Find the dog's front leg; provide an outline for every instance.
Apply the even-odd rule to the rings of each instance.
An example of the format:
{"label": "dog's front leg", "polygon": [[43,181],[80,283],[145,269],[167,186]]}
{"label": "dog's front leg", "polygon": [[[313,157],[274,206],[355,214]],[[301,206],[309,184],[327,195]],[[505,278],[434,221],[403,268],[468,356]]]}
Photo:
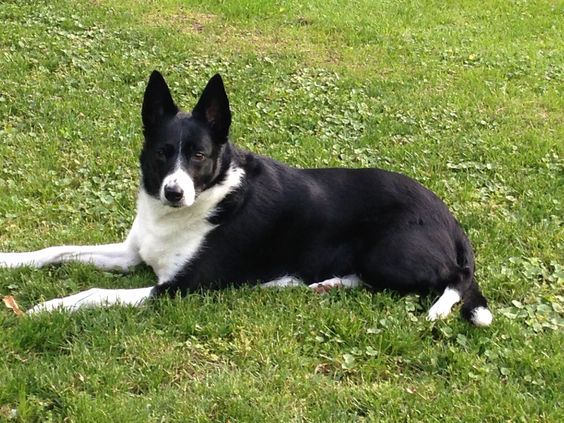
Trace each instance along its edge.
{"label": "dog's front leg", "polygon": [[66,311],[75,311],[81,308],[110,306],[115,305],[138,306],[142,304],[152,295],[153,287],[146,288],[126,289],[107,289],[93,288],[67,297],[57,298],[41,303],[35,306],[26,313],[32,314],[57,310]]}
{"label": "dog's front leg", "polygon": [[125,271],[134,266],[141,263],[141,259],[139,255],[138,250],[129,239],[122,243],[87,246],[61,246],[51,247],[32,252],[12,253],[0,253],[0,268],[12,268],[25,266],[36,267],[41,267],[52,264],[56,264],[71,261],[77,261],[91,264],[101,269]]}

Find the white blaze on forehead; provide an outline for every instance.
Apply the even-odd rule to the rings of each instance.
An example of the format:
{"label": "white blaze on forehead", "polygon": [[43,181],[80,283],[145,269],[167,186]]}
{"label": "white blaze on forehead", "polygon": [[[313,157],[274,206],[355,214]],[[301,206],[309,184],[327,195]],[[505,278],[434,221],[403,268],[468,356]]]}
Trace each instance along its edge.
{"label": "white blaze on forehead", "polygon": [[178,144],[179,149],[175,166],[173,172],[165,177],[161,186],[160,193],[160,198],[163,203],[169,203],[165,196],[165,187],[177,187],[182,191],[183,195],[182,199],[175,204],[180,207],[187,207],[193,204],[196,196],[194,183],[190,175],[186,171],[183,166],[181,143]]}
{"label": "white blaze on forehead", "polygon": [[176,185],[183,191],[183,199],[177,204],[180,206],[191,206],[195,200],[195,189],[193,180],[187,172],[178,164],[173,172],[164,178],[160,191],[160,197],[163,202],[167,202],[165,195],[165,187],[169,186],[171,187]]}

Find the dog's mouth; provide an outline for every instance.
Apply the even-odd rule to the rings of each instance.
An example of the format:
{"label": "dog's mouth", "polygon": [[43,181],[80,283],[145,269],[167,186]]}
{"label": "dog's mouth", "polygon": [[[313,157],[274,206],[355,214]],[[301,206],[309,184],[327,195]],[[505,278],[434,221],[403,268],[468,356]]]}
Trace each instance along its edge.
{"label": "dog's mouth", "polygon": [[163,201],[163,203],[164,205],[173,209],[181,209],[190,207],[193,203],[189,205],[183,202],[184,201],[176,202],[171,202],[167,200]]}
{"label": "dog's mouth", "polygon": [[175,209],[179,209],[188,208],[192,206],[196,201],[198,197],[199,192],[196,192],[193,197],[188,203],[186,196],[174,201],[165,198],[161,198],[162,203],[166,206]]}
{"label": "dog's mouth", "polygon": [[179,209],[183,207],[185,207],[181,204],[177,203],[172,203],[166,200],[165,205],[172,208]]}

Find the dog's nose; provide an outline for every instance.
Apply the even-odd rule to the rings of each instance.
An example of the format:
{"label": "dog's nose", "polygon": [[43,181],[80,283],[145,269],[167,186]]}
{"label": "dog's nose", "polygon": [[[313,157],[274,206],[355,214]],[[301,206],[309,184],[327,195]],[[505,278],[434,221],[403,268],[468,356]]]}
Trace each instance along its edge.
{"label": "dog's nose", "polygon": [[164,189],[164,195],[166,199],[172,203],[176,203],[180,201],[183,197],[184,194],[182,189],[181,189],[179,185],[175,184],[170,184],[172,185],[166,185]]}

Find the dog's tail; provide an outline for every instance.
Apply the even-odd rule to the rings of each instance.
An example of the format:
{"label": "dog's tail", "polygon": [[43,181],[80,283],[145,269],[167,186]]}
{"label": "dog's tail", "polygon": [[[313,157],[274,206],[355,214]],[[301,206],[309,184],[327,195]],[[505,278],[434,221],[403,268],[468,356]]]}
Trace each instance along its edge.
{"label": "dog's tail", "polygon": [[461,293],[462,304],[461,311],[462,317],[469,321],[475,325],[480,327],[489,326],[493,320],[493,316],[488,307],[487,300],[483,295],[476,281],[472,271],[469,269],[463,269],[464,273],[463,278],[467,279],[459,285],[464,289]]}
{"label": "dog's tail", "polygon": [[458,282],[455,289],[459,290],[462,301],[461,313],[464,318],[477,326],[489,326],[493,320],[493,316],[488,307],[487,301],[481,292],[480,288],[475,278],[474,271],[474,256],[472,248],[466,236],[462,235],[456,243],[457,262],[459,267],[458,272]]}
{"label": "dog's tail", "polygon": [[488,307],[487,301],[481,292],[474,275],[474,259],[472,249],[467,239],[462,236],[456,246],[457,264],[455,264],[450,277],[446,282],[444,291],[441,296],[433,305],[429,311],[428,320],[434,320],[448,316],[454,304],[462,300],[461,315],[464,318],[477,326],[489,326],[493,320],[493,316]]}

